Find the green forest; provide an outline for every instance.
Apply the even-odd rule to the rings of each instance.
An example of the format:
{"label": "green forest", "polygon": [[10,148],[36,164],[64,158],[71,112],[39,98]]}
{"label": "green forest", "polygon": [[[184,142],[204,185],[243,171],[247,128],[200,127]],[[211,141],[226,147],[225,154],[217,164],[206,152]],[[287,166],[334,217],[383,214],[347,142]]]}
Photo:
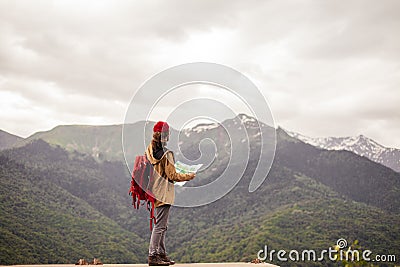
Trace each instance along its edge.
{"label": "green forest", "polygon": [[[395,254],[400,259],[400,216],[399,212],[400,190],[400,174],[367,159],[345,151],[329,151],[315,148],[290,137],[278,128],[278,141],[275,159],[268,177],[257,191],[249,194],[248,187],[256,159],[251,158],[243,178],[231,192],[216,202],[198,208],[180,208],[174,207],[171,211],[167,237],[169,255],[179,262],[215,262],[250,261],[257,257],[257,252],[266,245],[276,250],[309,249],[321,250],[336,245],[337,238],[345,238],[350,243],[357,240],[362,248],[371,250],[375,254]],[[99,258],[104,263],[145,263],[150,232],[149,227],[148,212],[144,206],[134,211],[128,191],[131,179],[125,164],[120,161],[101,160],[79,150],[69,149],[37,138],[20,145],[0,152],[0,222],[1,240],[0,264],[74,263],[81,258]],[[219,170],[199,175],[197,183],[211,179],[218,174]],[[326,262],[306,262],[303,266],[338,266],[338,263]],[[301,263],[273,262],[281,266],[301,266]]]}

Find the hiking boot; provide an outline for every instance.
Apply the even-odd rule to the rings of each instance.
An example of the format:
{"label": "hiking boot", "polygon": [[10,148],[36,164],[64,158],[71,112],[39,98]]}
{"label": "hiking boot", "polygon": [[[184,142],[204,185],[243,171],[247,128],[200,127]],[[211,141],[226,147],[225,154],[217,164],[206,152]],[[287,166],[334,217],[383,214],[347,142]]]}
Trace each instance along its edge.
{"label": "hiking boot", "polygon": [[174,265],[175,263],[176,262],[172,260],[165,254],[160,254],[157,256],[159,256],[161,260],[165,262],[169,262],[170,265]]}
{"label": "hiking boot", "polygon": [[148,259],[148,265],[151,266],[169,266],[169,262],[164,261],[157,255],[153,255],[155,256],[149,256]]}

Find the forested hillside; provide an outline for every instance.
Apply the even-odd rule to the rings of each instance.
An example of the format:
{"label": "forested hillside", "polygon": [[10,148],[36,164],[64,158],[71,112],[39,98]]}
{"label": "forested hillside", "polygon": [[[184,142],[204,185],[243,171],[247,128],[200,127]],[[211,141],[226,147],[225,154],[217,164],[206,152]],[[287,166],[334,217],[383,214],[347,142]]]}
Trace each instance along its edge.
{"label": "forested hillside", "polygon": [[[125,217],[129,202],[118,189],[124,188],[123,181],[125,176],[116,177],[108,174],[113,166],[97,164],[92,158],[76,154],[69,154],[61,148],[55,148],[42,141],[37,141],[25,147],[6,152],[0,155],[0,196],[1,200],[0,211],[0,231],[2,232],[0,264],[64,263],[71,263],[80,258],[88,258],[99,257],[106,262],[121,262],[130,263],[144,261],[144,244],[143,239],[133,232],[124,229],[117,222],[119,218],[113,217],[113,211]],[[118,202],[125,202],[124,206]]]}
{"label": "forested hillside", "polygon": [[[287,135],[278,128],[276,157],[268,177],[257,191],[249,194],[248,187],[257,159],[257,153],[251,154],[247,170],[237,186],[228,194],[216,202],[197,208],[172,208],[167,239],[169,254],[179,262],[248,261],[256,257],[257,252],[266,245],[273,249],[310,249],[321,250],[335,245],[338,238],[346,238],[349,243],[358,239],[363,248],[371,250],[375,253],[399,254],[400,248],[399,182],[400,175],[390,169],[350,152],[330,151],[315,148]],[[138,211],[133,210],[128,193],[130,177],[125,164],[119,161],[101,161],[81,152],[68,151],[39,139],[17,148],[0,152],[1,202],[0,232],[2,231],[0,264],[37,263],[70,263],[80,258],[98,257],[105,263],[133,263],[146,261],[149,230],[147,210],[143,207]],[[223,161],[217,161],[212,170],[201,172],[193,183],[201,183],[215,179],[224,167]],[[192,146],[183,147],[182,152],[195,157],[197,145],[207,132],[191,133],[186,142],[192,141]],[[208,136],[212,137],[219,130],[209,129]],[[250,143],[253,150],[257,148],[257,138]],[[290,262],[275,262],[282,266],[289,266]],[[323,261],[320,266],[334,265]],[[216,148],[224,145],[221,141]]]}

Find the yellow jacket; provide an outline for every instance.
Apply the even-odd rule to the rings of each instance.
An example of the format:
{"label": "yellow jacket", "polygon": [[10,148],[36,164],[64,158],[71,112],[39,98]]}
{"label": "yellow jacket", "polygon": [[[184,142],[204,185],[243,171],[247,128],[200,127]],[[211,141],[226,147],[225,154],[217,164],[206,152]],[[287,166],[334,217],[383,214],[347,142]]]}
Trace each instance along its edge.
{"label": "yellow jacket", "polygon": [[149,184],[149,190],[152,192],[156,199],[155,204],[156,207],[166,204],[174,204],[175,193],[174,182],[188,181],[191,180],[191,176],[188,174],[183,174],[177,173],[174,164],[174,156],[172,151],[166,151],[160,160],[156,159],[153,155],[153,148],[151,142],[145,153],[148,159],[154,167],[152,183]]}

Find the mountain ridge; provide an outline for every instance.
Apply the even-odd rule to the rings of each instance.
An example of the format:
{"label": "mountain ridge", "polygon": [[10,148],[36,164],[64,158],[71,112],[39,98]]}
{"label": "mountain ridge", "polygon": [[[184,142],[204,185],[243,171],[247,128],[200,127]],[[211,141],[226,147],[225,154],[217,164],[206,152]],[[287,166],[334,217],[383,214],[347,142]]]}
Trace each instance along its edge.
{"label": "mountain ridge", "polygon": [[[399,185],[391,181],[400,179],[399,174],[384,166],[348,151],[330,151],[315,147],[290,136],[278,129],[276,133],[277,143],[275,160],[265,181],[253,194],[247,191],[257,162],[258,153],[251,153],[243,176],[233,190],[217,201],[198,208],[172,208],[167,239],[170,255],[180,262],[239,261],[249,261],[256,257],[256,253],[266,245],[275,249],[324,249],[335,244],[337,238],[344,237],[350,241],[359,240],[362,245],[376,253],[395,253],[400,250],[399,207]],[[47,229],[37,226],[31,228],[28,222],[37,222],[40,218],[25,220],[26,207],[12,200],[15,195],[28,202],[44,203],[43,213],[59,219],[46,222],[55,235],[62,235],[63,230],[54,226],[70,223],[68,217],[53,214],[59,205],[63,205],[63,211],[71,216],[87,207],[99,216],[99,224],[102,220],[111,221],[108,226],[101,224],[94,228],[107,232],[103,247],[99,247],[96,242],[88,243],[77,252],[71,249],[78,240],[82,221],[67,229],[79,233],[64,242],[68,245],[54,244],[59,249],[52,255],[59,255],[65,250],[67,256],[52,260],[65,263],[69,259],[75,260],[83,254],[93,256],[93,251],[102,251],[108,261],[103,260],[101,255],[96,255],[106,263],[117,263],[116,255],[123,255],[123,259],[130,262],[144,262],[149,235],[148,212],[144,207],[137,211],[132,210],[131,201],[127,193],[130,182],[130,176],[124,163],[105,160],[97,161],[90,155],[75,151],[68,151],[60,146],[47,144],[44,140],[34,140],[24,146],[3,151],[0,155],[20,164],[16,167],[5,162],[0,164],[1,198],[0,211],[15,216],[4,221],[4,216],[0,216],[0,230],[10,232],[14,223],[22,225],[26,231],[13,236],[7,234],[3,247],[7,247],[8,242],[17,242],[15,252],[21,252],[27,237],[36,240],[30,244],[46,244]],[[198,174],[195,180],[189,182],[189,186],[211,181],[217,178],[226,165],[224,160],[230,152],[229,143],[241,140],[224,138],[222,127],[191,132],[189,137],[182,136],[181,153],[196,160],[200,152],[198,144],[206,137],[213,139],[218,150],[216,164]],[[31,249],[43,252],[32,258],[22,258],[20,262],[45,263],[48,247],[42,245]],[[249,131],[251,152],[257,151],[260,139],[258,130],[250,126]],[[224,125],[234,132],[240,125],[230,120]],[[307,266],[300,263],[274,262],[281,266]],[[58,201],[51,195],[54,190],[65,196]],[[37,186],[36,179],[43,179],[45,184]],[[12,258],[7,259],[1,258],[0,262],[12,262]],[[262,133],[268,133],[271,129],[265,126]],[[325,262],[318,266],[336,266]],[[124,237],[133,232],[129,242]],[[112,253],[107,252],[107,245],[112,247]],[[115,232],[110,231],[109,226],[114,226]],[[122,240],[120,247],[116,246],[118,240]],[[69,200],[71,195],[77,203]],[[91,236],[84,235],[85,240]],[[370,183],[377,180],[381,183]]]}
{"label": "mountain ridge", "polygon": [[[35,133],[24,139],[19,137],[12,141],[7,141],[7,137],[3,137],[2,132],[0,132],[0,150],[15,147],[22,146],[35,139],[42,139],[51,144],[59,145],[70,151],[76,150],[80,152],[88,154],[99,160],[124,160],[122,148],[122,130],[123,124],[112,124],[110,125],[59,125],[47,131],[42,131]],[[374,161],[384,165],[400,173],[400,149],[394,148],[384,147],[374,140],[363,135],[359,135],[355,137],[329,137],[315,138],[306,136],[296,132],[290,131],[279,126],[275,129],[282,129],[291,136],[314,146],[329,150],[346,150],[368,158]],[[241,123],[247,128],[253,128],[266,126],[263,122],[259,122],[253,117],[242,113],[231,119],[227,119],[221,124],[224,125],[230,121],[234,125]],[[216,123],[209,124],[201,123],[189,129],[183,129],[183,133],[187,135],[194,131],[198,133],[210,129],[219,127]],[[124,126],[133,128],[133,132],[139,127],[146,127],[150,131],[152,122],[146,122],[142,121]],[[130,154],[136,154],[142,153],[142,150],[133,150]],[[134,147],[140,147],[140,143],[134,143]],[[171,127],[174,134],[178,132]],[[133,158],[131,155],[127,158]],[[1,145],[5,143],[8,145]]]}
{"label": "mountain ridge", "polygon": [[23,138],[0,129],[0,150],[2,150],[7,149],[12,147],[17,143],[22,140],[23,140]]}
{"label": "mountain ridge", "polygon": [[384,165],[400,173],[400,149],[394,148],[386,147],[380,144],[373,139],[369,138],[362,134],[356,136],[338,137],[311,137],[303,135],[299,133],[287,130],[282,128],[287,134],[304,142],[312,145],[318,147],[329,150],[345,150],[350,151],[359,155],[364,156],[376,162]]}

